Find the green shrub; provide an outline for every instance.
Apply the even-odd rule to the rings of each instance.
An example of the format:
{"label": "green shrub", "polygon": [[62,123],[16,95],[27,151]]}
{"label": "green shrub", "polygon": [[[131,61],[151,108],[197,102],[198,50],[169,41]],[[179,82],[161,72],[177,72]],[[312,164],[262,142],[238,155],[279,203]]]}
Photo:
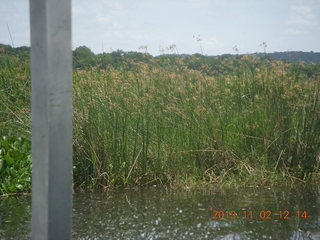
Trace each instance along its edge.
{"label": "green shrub", "polygon": [[30,143],[26,140],[21,138],[11,137],[3,137],[0,141],[0,193],[13,193],[27,191],[31,190],[31,166]]}

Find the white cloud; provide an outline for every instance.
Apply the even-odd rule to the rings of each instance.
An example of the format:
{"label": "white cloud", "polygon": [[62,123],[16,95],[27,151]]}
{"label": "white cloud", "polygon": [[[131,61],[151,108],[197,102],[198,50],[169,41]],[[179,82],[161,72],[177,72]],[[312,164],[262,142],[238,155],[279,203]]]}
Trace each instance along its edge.
{"label": "white cloud", "polygon": [[[310,0],[304,2],[304,3],[308,3],[310,4],[306,4],[294,5],[290,6],[290,14],[288,18],[285,23],[287,26],[286,33],[290,35],[302,35],[307,34],[316,29],[318,25],[318,21],[317,16],[315,13],[315,7],[311,7],[315,4]],[[296,3],[301,2],[297,0]]]}
{"label": "white cloud", "polygon": [[316,24],[316,17],[311,7],[304,5],[296,6],[298,5],[294,5],[290,7],[291,9],[291,15],[287,21],[286,24],[289,25],[308,26],[312,26]]}

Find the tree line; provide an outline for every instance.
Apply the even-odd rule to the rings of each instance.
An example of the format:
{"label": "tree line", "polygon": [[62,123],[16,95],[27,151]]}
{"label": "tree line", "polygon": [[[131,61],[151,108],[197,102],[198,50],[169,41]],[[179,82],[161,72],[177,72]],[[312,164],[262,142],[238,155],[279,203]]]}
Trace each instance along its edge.
{"label": "tree line", "polygon": [[[141,52],[117,50],[110,53],[102,53],[96,54],[89,48],[85,46],[78,46],[73,52],[73,69],[86,69],[96,67],[102,69],[106,69],[112,67],[118,69],[131,70],[135,68],[135,63],[146,63],[149,67],[155,64],[164,66],[168,69],[174,66],[179,67],[184,66],[190,69],[199,70],[209,75],[228,73],[233,71],[237,71],[237,65],[241,64],[245,64],[247,58],[255,58],[269,61],[278,60],[288,62],[293,70],[297,72],[303,72],[309,75],[315,72],[320,72],[320,53],[314,52],[291,51],[285,52],[264,53],[242,54],[225,54],[217,56],[208,56],[197,53],[193,54],[164,54],[157,56],[153,56],[146,52]],[[0,44],[0,68],[8,64],[12,65],[24,61],[29,61],[30,57],[30,47],[25,46],[13,48],[10,45]],[[256,61],[257,65],[253,64],[254,61],[250,61],[250,68],[255,68],[263,61]],[[306,64],[299,64],[302,62]]]}

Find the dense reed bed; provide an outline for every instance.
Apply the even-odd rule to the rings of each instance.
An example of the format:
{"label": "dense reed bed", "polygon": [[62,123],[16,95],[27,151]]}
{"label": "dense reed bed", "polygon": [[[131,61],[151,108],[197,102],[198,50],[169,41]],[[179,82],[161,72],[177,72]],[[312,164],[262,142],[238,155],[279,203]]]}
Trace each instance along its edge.
{"label": "dense reed bed", "polygon": [[[103,188],[150,184],[154,185],[163,184],[174,186],[187,186],[204,182],[262,184],[270,184],[281,181],[307,180],[319,176],[320,162],[320,88],[319,75],[293,71],[290,63],[244,56],[236,61],[221,61],[221,68],[230,69],[221,73],[214,73],[205,66],[200,70],[191,70],[181,58],[176,64],[165,64],[165,60],[153,60],[148,63],[129,61],[120,68],[100,69],[96,67],[90,69],[74,71],[74,182],[76,187],[92,187]],[[1,92],[1,134],[30,137],[30,92],[29,73],[26,66],[0,70]]]}
{"label": "dense reed bed", "polygon": [[201,181],[240,181],[265,183],[274,181],[280,178],[297,178],[305,180],[319,170],[320,119],[319,92],[319,77],[309,77],[289,71],[289,64],[277,61],[267,61],[252,69],[254,61],[262,61],[254,58],[235,66],[238,72],[208,76],[201,71],[191,70],[182,64],[178,66],[160,66],[142,63],[136,64],[133,70],[103,70],[93,69],[86,71],[77,71],[74,76],[75,140],[75,181],[79,184],[83,183],[102,186],[153,183],[186,184]]}

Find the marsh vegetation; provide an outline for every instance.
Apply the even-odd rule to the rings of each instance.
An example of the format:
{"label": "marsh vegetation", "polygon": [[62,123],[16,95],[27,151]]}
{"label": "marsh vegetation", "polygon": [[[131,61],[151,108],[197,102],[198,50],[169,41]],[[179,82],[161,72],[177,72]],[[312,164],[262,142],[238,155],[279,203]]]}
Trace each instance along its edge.
{"label": "marsh vegetation", "polygon": [[[306,181],[319,178],[320,156],[320,65],[316,63],[293,63],[248,55],[232,55],[217,57],[207,57],[197,54],[189,56],[173,55],[165,55],[154,57],[148,54],[139,54],[115,52],[113,56],[101,55],[94,64],[75,67],[73,76],[74,138],[74,185],[79,188],[110,188],[119,186],[150,185],[191,186],[198,183],[259,184],[271,184],[287,181]],[[30,76],[28,60],[7,61],[0,70],[0,135],[10,137],[11,142],[22,137],[30,149],[30,92]],[[15,145],[4,147],[5,143],[1,140],[0,192],[26,191],[31,186],[26,184],[24,188],[5,189],[3,184],[12,173],[6,169],[10,166],[11,153],[8,149],[18,149]],[[19,164],[14,169],[19,172]]]}

